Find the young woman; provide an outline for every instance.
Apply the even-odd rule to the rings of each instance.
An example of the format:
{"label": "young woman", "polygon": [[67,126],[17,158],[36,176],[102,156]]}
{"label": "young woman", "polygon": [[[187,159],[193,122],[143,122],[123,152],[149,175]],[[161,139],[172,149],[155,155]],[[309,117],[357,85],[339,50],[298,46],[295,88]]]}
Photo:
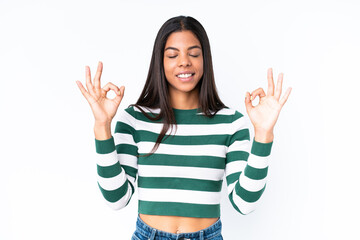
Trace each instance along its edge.
{"label": "young woman", "polygon": [[[281,109],[287,100],[291,91],[290,87],[281,99],[283,74],[280,73],[275,91],[272,70],[268,70],[268,90],[266,95],[261,87],[250,93],[246,91],[245,102],[247,113],[254,127],[255,136],[251,145],[248,125],[243,114],[224,105],[217,93],[214,78],[209,40],[203,26],[192,17],[179,16],[170,19],[163,24],[156,37],[146,83],[137,102],[120,111],[113,137],[111,133],[111,122],[116,113],[124,94],[125,86],[118,87],[109,82],[102,89],[100,82],[103,66],[100,61],[92,84],[90,70],[86,65],[86,90],[78,80],[78,86],[90,105],[95,118],[95,139],[97,159],[98,185],[107,203],[114,209],[120,209],[127,206],[135,190],[136,179],[139,199],[137,224],[132,239],[222,239],[220,215],[220,195],[223,177],[226,177],[228,196],[235,209],[242,214],[247,214],[254,210],[265,188],[269,157],[273,141],[273,130]],[[106,95],[111,89],[118,95],[113,99],[108,99]],[[251,104],[257,95],[261,99],[256,107]],[[176,131],[172,135],[172,130],[176,125]]]}

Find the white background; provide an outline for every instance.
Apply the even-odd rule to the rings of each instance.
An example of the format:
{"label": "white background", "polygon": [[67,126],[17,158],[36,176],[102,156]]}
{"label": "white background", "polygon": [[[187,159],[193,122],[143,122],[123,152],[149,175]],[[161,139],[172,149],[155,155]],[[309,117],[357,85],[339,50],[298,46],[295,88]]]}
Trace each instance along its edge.
{"label": "white background", "polygon": [[294,88],[282,110],[276,126],[267,186],[258,208],[247,216],[240,215],[230,204],[224,186],[221,212],[224,239],[359,239],[359,185],[359,115],[358,84],[360,80],[360,3],[354,0],[324,1],[175,1],[55,1],[0,1],[0,102],[1,106],[0,239],[129,239],[135,228],[137,213],[137,191],[128,207],[117,211],[111,210],[105,203],[96,182],[95,146],[93,130],[94,119],[90,108],[74,81],[79,80],[85,85],[85,65],[89,65],[94,76],[98,61],[104,61],[103,84],[110,81],[127,89],[120,109],[136,101],[145,82],[154,41],[158,30],[167,19],[180,15],[192,16],[201,22],[208,34],[211,46],[217,87],[221,98],[226,105],[246,114],[244,102],[245,92],[261,87],[267,92],[266,70],[271,66],[274,70],[275,83],[280,72],[284,73],[283,94],[288,87]]}

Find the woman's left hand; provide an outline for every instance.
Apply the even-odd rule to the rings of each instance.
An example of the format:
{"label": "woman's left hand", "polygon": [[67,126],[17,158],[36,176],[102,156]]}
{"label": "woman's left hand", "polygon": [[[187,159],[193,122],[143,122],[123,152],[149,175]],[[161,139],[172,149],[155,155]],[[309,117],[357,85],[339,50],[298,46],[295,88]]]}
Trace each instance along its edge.
{"label": "woman's left hand", "polygon": [[[245,102],[246,110],[251,121],[254,127],[255,133],[255,138],[257,134],[259,135],[268,136],[273,134],[274,126],[277,120],[280,113],[281,109],[287,100],[289,96],[292,89],[291,86],[287,89],[284,96],[279,101],[281,94],[282,90],[283,74],[279,73],[276,89],[274,93],[274,88],[273,73],[270,67],[267,72],[268,86],[267,96],[263,89],[259,88],[253,91],[252,93],[246,92]],[[258,96],[260,97],[259,104],[254,107],[251,102]]]}

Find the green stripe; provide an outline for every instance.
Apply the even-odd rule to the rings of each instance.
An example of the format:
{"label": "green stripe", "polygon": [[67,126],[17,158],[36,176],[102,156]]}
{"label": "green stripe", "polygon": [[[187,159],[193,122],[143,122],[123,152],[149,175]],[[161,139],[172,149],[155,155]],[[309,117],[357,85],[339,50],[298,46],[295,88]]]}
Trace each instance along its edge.
{"label": "green stripe", "polygon": [[233,199],[233,195],[234,191],[232,191],[228,196],[230,201],[232,205],[235,209],[237,211],[243,215],[244,215],[246,214],[242,213],[235,203]]}
{"label": "green stripe", "polygon": [[[132,198],[134,192],[132,192],[130,197],[125,206],[126,207],[130,202]],[[130,183],[130,185],[132,188],[133,189],[132,185]]]}
{"label": "green stripe", "polygon": [[245,162],[248,158],[250,154],[248,152],[244,151],[231,151],[226,154],[226,162],[229,163],[233,161],[241,160],[245,160]]}
{"label": "green stripe", "polygon": [[130,125],[126,123],[119,121],[117,121],[115,128],[115,133],[120,133],[131,134],[131,135],[137,131]]}
{"label": "green stripe", "polygon": [[104,178],[109,178],[114,177],[120,174],[121,172],[121,166],[119,162],[117,162],[113,165],[109,166],[101,166],[97,165],[97,171],[98,175]]}
{"label": "green stripe", "polygon": [[222,185],[222,180],[216,181],[211,180],[193,179],[184,178],[166,177],[138,177],[138,187],[146,188],[169,189],[177,189],[192,190],[201,191],[220,192]]}
{"label": "green stripe", "polygon": [[267,143],[262,143],[255,141],[255,137],[253,140],[252,148],[251,149],[251,153],[255,155],[265,157],[270,155],[273,142]]}
{"label": "green stripe", "polygon": [[138,154],[138,147],[130,144],[118,144],[117,146],[116,144],[116,149],[118,154],[127,154],[135,156]]}
{"label": "green stripe", "polygon": [[232,135],[229,140],[229,142],[227,146],[229,146],[235,142],[236,141],[248,140],[249,142],[250,138],[250,133],[248,128],[243,129],[239,130]]}
{"label": "green stripe", "polygon": [[239,177],[241,173],[241,170],[240,172],[236,172],[231,174],[226,177],[227,186],[228,186],[238,180],[239,180]]}
{"label": "green stripe", "polygon": [[235,121],[240,118],[244,116],[244,115],[239,112],[240,111],[235,110],[235,112],[233,116],[233,121]]}
{"label": "green stripe", "polygon": [[254,192],[248,191],[242,187],[240,185],[238,181],[235,185],[235,190],[236,194],[244,200],[244,201],[252,203],[257,201],[260,198],[264,191],[266,186],[266,183],[265,185],[261,190]]}
{"label": "green stripe", "polygon": [[[177,124],[205,124],[207,125],[212,124],[227,123],[231,123],[231,115],[214,115],[216,116],[210,118],[200,114],[196,115],[195,114],[190,117],[187,115],[175,114]],[[156,120],[151,120],[149,119],[144,115],[140,112],[135,112],[137,113],[130,114],[138,121],[142,121],[150,123],[162,123],[162,119]],[[158,116],[158,114],[148,114],[151,116]]]}
{"label": "green stripe", "polygon": [[[222,145],[226,145],[226,143],[229,137],[230,136],[226,134],[206,135],[182,136],[176,136],[172,135],[176,132],[174,128],[173,131],[170,135],[165,135],[164,140],[163,138],[162,143],[166,144],[183,145],[204,145],[209,144]],[[137,133],[142,141],[151,142],[155,143],[159,134],[144,130],[138,130]]]}
{"label": "green stripe", "polygon": [[119,133],[128,134],[132,135],[134,141],[136,142],[140,141],[138,139],[137,132],[132,126],[126,123],[119,121],[117,121],[116,124],[115,129],[115,133]]}
{"label": "green stripe", "polygon": [[[209,218],[220,217],[220,204],[194,204],[188,203],[166,202],[154,202],[138,200],[138,209],[139,213],[153,215],[181,216],[188,217],[202,217]],[[188,197],[191,199],[191,196]]]}
{"label": "green stripe", "polygon": [[117,201],[123,197],[126,193],[128,189],[128,181],[126,181],[122,186],[117,189],[110,191],[106,190],[101,187],[99,183],[98,184],[99,187],[102,193],[102,194],[107,201],[112,202],[112,203]]}
{"label": "green stripe", "polygon": [[122,165],[122,166],[126,173],[127,174],[132,177],[136,178],[137,170],[137,169],[126,165]]}
{"label": "green stripe", "polygon": [[156,165],[177,166],[200,167],[212,168],[219,169],[225,169],[225,159],[220,157],[206,156],[197,156],[181,155],[177,155],[159,154],[155,153],[147,157],[141,157],[137,160],[139,165]]}
{"label": "green stripe", "polygon": [[106,140],[99,140],[95,139],[95,144],[96,152],[99,154],[107,154],[113,152],[115,149],[114,139],[112,135],[111,138]]}
{"label": "green stripe", "polygon": [[267,175],[268,171],[268,167],[261,169],[254,168],[248,165],[247,165],[244,170],[245,176],[246,176],[252,179],[256,180],[260,180],[264,179]]}

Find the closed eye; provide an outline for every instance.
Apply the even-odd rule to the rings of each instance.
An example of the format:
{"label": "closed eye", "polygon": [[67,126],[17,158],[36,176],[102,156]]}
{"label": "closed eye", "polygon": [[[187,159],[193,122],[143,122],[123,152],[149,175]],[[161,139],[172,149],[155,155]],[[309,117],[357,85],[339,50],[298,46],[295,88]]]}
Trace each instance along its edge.
{"label": "closed eye", "polygon": [[[197,55],[189,55],[192,57],[199,57],[201,55],[199,54]],[[176,55],[174,56],[168,56],[168,58],[174,58],[178,56]]]}

